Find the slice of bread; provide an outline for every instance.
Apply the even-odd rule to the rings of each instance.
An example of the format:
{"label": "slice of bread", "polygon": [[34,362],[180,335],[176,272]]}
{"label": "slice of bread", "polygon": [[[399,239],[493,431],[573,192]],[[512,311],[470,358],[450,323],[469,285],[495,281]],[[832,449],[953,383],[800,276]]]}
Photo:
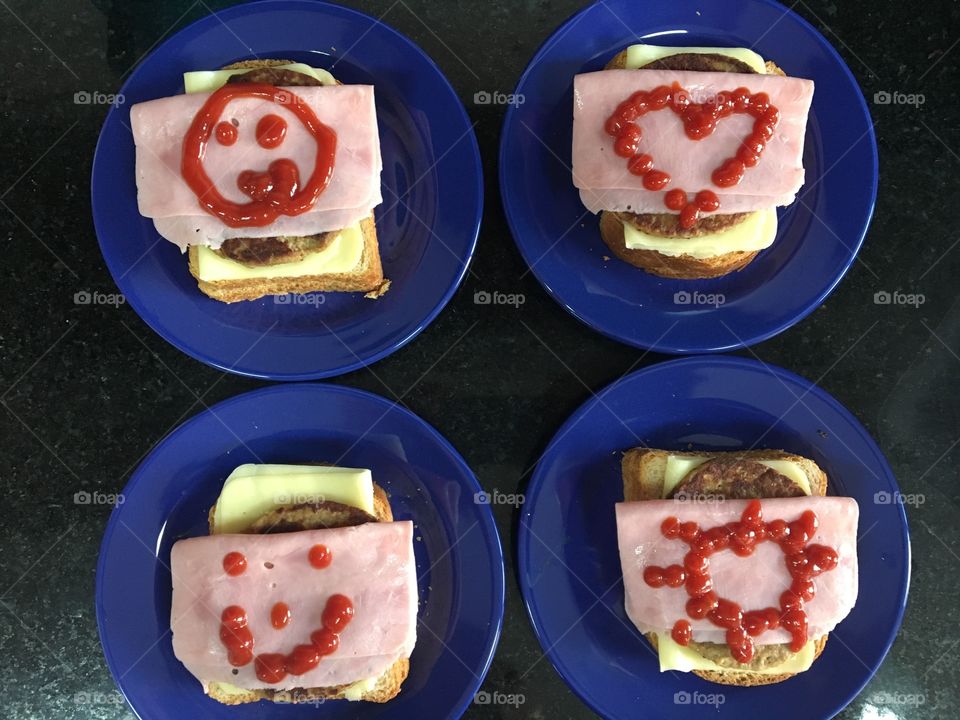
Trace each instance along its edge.
{"label": "slice of bread", "polygon": [[[664,480],[668,456],[675,455],[692,457],[729,458],[740,460],[787,460],[796,463],[807,477],[812,494],[825,496],[827,488],[827,476],[815,462],[807,458],[780,450],[754,450],[731,452],[678,452],[645,448],[634,448],[624,453],[621,464],[622,477],[625,501],[643,501],[663,498]],[[792,677],[795,673],[774,674],[750,672],[747,666],[741,669],[733,668],[720,671],[712,670],[691,670],[695,675],[715,683],[748,687],[779,683]],[[824,650],[828,635],[815,639],[814,662]],[[657,637],[654,632],[644,635],[654,648],[658,647]],[[686,477],[676,487],[674,492],[682,490]],[[690,474],[696,473],[696,468]]]}
{"label": "slice of bread", "polygon": [[[282,507],[265,514],[255,521],[250,532],[255,533],[288,532],[355,525],[367,522],[392,522],[393,516],[388,497],[383,488],[374,483],[374,515],[370,516],[362,510],[338,503],[326,502]],[[236,705],[266,700],[281,704],[296,703],[320,703],[327,700],[346,699],[349,685],[285,690],[261,689],[245,689],[214,682],[207,685],[206,692],[212,698],[223,704]],[[354,699],[380,703],[388,702],[398,694],[409,671],[409,658],[400,658],[379,677],[373,687]],[[208,515],[209,531],[214,534],[214,504]]]}
{"label": "slice of bread", "polygon": [[360,261],[354,269],[348,272],[294,277],[283,277],[237,280],[203,281],[199,278],[196,247],[192,246],[188,249],[190,273],[197,279],[200,290],[213,299],[229,303],[245,300],[252,300],[268,295],[281,295],[289,293],[328,292],[367,292],[372,296],[382,294],[381,290],[390,283],[383,276],[374,220],[371,216],[361,220],[360,225],[364,241],[364,246]]}
{"label": "slice of bread", "polygon": [[[389,289],[390,281],[384,279],[374,218],[372,214],[360,222],[364,243],[361,258],[356,267],[349,272],[291,277],[281,277],[240,280],[205,281],[200,279],[198,272],[197,249],[191,245],[188,250],[188,261],[191,274],[197,279],[199,288],[204,294],[218,301],[229,303],[260,298],[268,295],[301,294],[312,292],[365,292],[366,296],[374,299],[380,297]],[[263,70],[293,63],[292,61],[280,59],[258,59],[238,62],[225,66],[223,70],[245,69],[250,70]],[[320,84],[315,79],[299,73],[285,71],[307,80],[304,84]]]}
{"label": "slice of bread", "polygon": [[[676,256],[663,254],[655,250],[626,248],[623,221],[615,212],[603,211],[600,216],[600,236],[616,257],[651,274],[672,279],[703,279],[719,277],[742,269],[754,259],[760,251],[738,251],[705,258],[700,258],[684,254]],[[730,57],[718,54],[699,54],[687,53],[667,57],[646,66],[666,69],[742,73],[754,73],[749,65]],[[608,61],[604,69],[625,69],[627,61],[627,48]],[[766,64],[766,73],[784,75],[783,71],[769,60]],[[738,223],[722,223],[731,228]],[[656,225],[644,221],[643,226]],[[651,234],[660,234],[655,231],[645,230]]]}

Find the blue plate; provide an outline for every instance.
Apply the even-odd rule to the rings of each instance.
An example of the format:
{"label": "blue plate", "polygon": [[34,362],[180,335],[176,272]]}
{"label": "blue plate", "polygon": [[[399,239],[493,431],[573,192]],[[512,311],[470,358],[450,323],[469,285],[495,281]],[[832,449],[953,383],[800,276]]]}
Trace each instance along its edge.
{"label": "blue plate", "polygon": [[[132,307],[157,333],[188,354],[215,367],[240,374],[277,380],[300,380],[334,376],[373,363],[406,344],[434,319],[459,286],[474,252],[482,208],[482,173],[475,135],[460,100],[433,61],[405,37],[378,20],[352,10],[320,2],[285,1],[251,3],[226,9],[191,25],[155,49],[132,74],[121,90],[125,103],[110,110],[98,141],[91,183],[94,220],[103,255],[116,282]],[[384,201],[375,211],[384,275],[393,282],[390,292],[374,303],[358,294],[309,294],[300,302],[277,303],[273,297],[230,305],[203,296],[177,247],[159,237],[151,221],[138,213],[134,175],[134,149],[128,114],[133,103],[183,93],[182,72],[211,69],[252,57],[289,59],[332,70],[344,83],[374,84],[383,161],[382,184]]]}
{"label": "blue plate", "polygon": [[[186,718],[258,719],[459,717],[471,701],[489,667],[500,634],[504,604],[504,575],[502,550],[489,506],[475,500],[481,488],[462,458],[437,431],[405,409],[372,394],[344,387],[310,384],[267,388],[224,401],[185,423],[160,442],[134,474],[123,493],[125,501],[113,511],[101,546],[96,579],[97,621],[107,663],[122,693],[141,720],[182,720]],[[207,514],[228,474],[238,465],[251,462],[297,463],[326,460],[348,466],[372,468],[374,479],[387,490],[396,519],[413,519],[420,599],[417,643],[410,662],[410,674],[397,698],[385,704],[332,701],[321,706],[260,703],[229,707],[205,697],[199,684],[174,657],[170,637],[171,576],[168,567],[171,546],[179,539],[207,534]]]}
{"label": "blue plate", "polygon": [[[513,234],[525,260],[548,292],[574,316],[607,336],[638,347],[673,353],[722,351],[759,342],[787,329],[818,307],[846,273],[860,247],[873,212],[878,180],[876,140],[863,96],[848,68],[827,41],[801,17],[770,0],[655,0],[639,3],[629,0],[605,0],[574,15],[545,42],[528,65],[516,89],[525,102],[508,108],[501,138],[500,179],[502,200]],[[777,63],[790,75],[812,79],[816,86],[807,128],[804,157],[807,182],[792,205],[779,211],[780,226],[776,242],[740,272],[712,280],[682,281],[657,278],[614,258],[600,237],[597,217],[586,211],[571,180],[572,84],[574,74],[599,70],[621,49],[636,42],[664,45],[747,46]]]}
{"label": "blue plate", "polygon": [[[891,646],[902,619],[909,584],[910,548],[906,519],[894,477],[880,450],[857,420],[833,398],[810,382],[779,368],[744,359],[699,357],[662,363],[623,377],[577,410],[552,440],[531,479],[519,530],[519,573],[524,599],[537,636],[551,662],[571,688],[596,712],[605,718],[634,718],[642,705],[644,718],[690,717],[753,718],[768,717],[773,707],[779,720],[830,718],[848,704],[872,677]],[[711,684],[689,673],[660,673],[657,656],[626,616],[613,505],[623,499],[620,469],[621,451],[643,445],[654,448],[732,450],[754,447],[780,448],[814,459],[830,478],[829,494],[854,497],[860,508],[858,551],[860,598],[853,610],[832,633],[824,651],[809,671],[777,685],[749,688]]]}

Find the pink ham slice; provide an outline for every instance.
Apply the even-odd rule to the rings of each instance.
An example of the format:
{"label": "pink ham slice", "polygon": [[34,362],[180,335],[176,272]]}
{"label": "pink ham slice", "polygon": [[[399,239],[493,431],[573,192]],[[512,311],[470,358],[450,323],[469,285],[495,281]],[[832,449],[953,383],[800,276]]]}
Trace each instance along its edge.
{"label": "pink ham slice", "polygon": [[[173,587],[171,618],[174,654],[201,683],[222,682],[249,689],[259,688],[330,687],[379,676],[397,660],[411,655],[415,642],[418,597],[411,521],[369,523],[353,527],[263,535],[217,535],[181,540],[172,547],[171,560]],[[227,606],[238,605],[246,610],[257,653],[289,653],[296,645],[309,643],[310,634],[321,627],[321,615],[329,595],[344,594],[352,600],[356,614],[341,635],[339,649],[306,674],[288,677],[279,684],[262,683],[256,676],[253,663],[241,667],[235,676],[219,637],[220,615]],[[228,577],[221,566],[225,555],[233,550],[245,554],[248,569],[240,576]],[[332,553],[332,563],[324,570],[313,569],[308,560],[308,552],[314,544],[324,544]],[[270,610],[277,601],[289,605],[292,617],[287,627],[279,631],[271,625]]]}
{"label": "pink ham slice", "polygon": [[[572,158],[573,180],[587,209],[595,213],[604,210],[644,213],[666,213],[663,196],[669,189],[680,188],[692,194],[704,188],[714,191],[721,200],[720,213],[743,212],[790,204],[804,181],[802,159],[806,122],[814,88],[813,81],[772,75],[653,70],[609,70],[578,75],[574,78],[574,112]],[[629,173],[626,160],[613,152],[613,138],[604,131],[604,124],[619,104],[636,91],[652,89],[678,81],[696,102],[704,102],[722,92],[746,86],[752,93],[765,92],[780,111],[780,122],[773,138],[769,141],[758,165],[748,169],[739,185],[721,189],[711,183],[711,172],[737,150],[741,140],[751,133],[753,117],[734,114],[720,121],[712,136],[696,141],[688,140],[679,117],[669,109],[648,113],[636,121],[643,133],[639,151],[654,157],[654,167],[670,174],[671,181],[665,190],[653,192],[642,188],[642,177]]]}
{"label": "pink ham slice", "polygon": [[[681,541],[664,539],[660,529],[663,520],[671,516],[707,527],[738,521],[749,500],[695,503],[672,500],[617,503],[616,513],[619,547],[625,589],[627,614],[641,632],[669,632],[677,620],[686,618],[685,605],[688,596],[684,588],[652,588],[643,580],[643,570],[647,565],[665,566],[682,563],[687,545]],[[859,509],[853,498],[817,497],[765,499],[761,500],[764,520],[795,520],[807,509],[814,510],[819,521],[819,530],[811,542],[833,547],[840,557],[837,567],[815,578],[816,597],[805,604],[809,625],[809,638],[815,638],[831,631],[853,608],[858,596],[858,568],[856,550]],[[779,606],[779,595],[790,586],[790,579],[779,546],[765,541],[758,545],[752,557],[740,558],[731,551],[724,551],[711,556],[711,574],[717,593],[740,604],[744,611]],[[691,620],[694,641],[725,643],[724,631],[706,620]],[[788,632],[780,629],[766,632],[754,639],[758,645],[790,642]]]}
{"label": "pink ham slice", "polygon": [[[191,244],[207,244],[218,248],[224,239],[235,237],[302,236],[341,228],[366,216],[381,202],[380,183],[381,160],[373,87],[365,85],[340,85],[336,86],[287,88],[308,104],[322,122],[336,130],[338,139],[335,165],[330,183],[311,210],[298,216],[282,216],[266,227],[231,228],[203,210],[180,174],[182,140],[198,110],[210,95],[206,93],[186,94],[135,104],[131,109],[131,123],[136,149],[136,176],[139,210],[143,216],[153,218],[160,234],[184,249]],[[238,140],[233,146],[222,146],[214,140],[209,141],[203,167],[227,199],[240,202],[250,201],[237,186],[237,175],[245,169],[264,171],[271,161],[283,157],[295,160],[304,182],[313,170],[316,142],[295,116],[281,105],[253,98],[238,98],[229,104],[221,118],[238,121]],[[287,120],[287,133],[282,145],[272,150],[259,147],[255,135],[256,122],[266,114],[276,114]]]}

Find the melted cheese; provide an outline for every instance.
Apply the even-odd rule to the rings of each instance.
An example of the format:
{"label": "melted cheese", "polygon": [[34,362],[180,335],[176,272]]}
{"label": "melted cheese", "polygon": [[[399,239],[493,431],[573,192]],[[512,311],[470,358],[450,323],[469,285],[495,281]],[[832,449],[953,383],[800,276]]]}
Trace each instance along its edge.
{"label": "melted cheese", "polygon": [[745,63],[758,73],[766,74],[766,67],[763,58],[755,52],[746,48],[690,47],[671,47],[640,44],[636,44],[627,48],[626,69],[637,69],[651,62],[670,56],[689,53],[700,54],[718,54],[727,56]]}
{"label": "melted cheese", "polygon": [[[183,73],[185,93],[211,92],[223,86],[232,75],[240,74],[250,71],[251,68],[235,68],[237,69],[210,71],[195,71]],[[296,71],[310,76],[318,80],[324,85],[333,85],[337,82],[328,71],[314,68],[301,63],[290,63],[273,68]]]}
{"label": "melted cheese", "polygon": [[[733,668],[727,668],[705,658],[691,649],[677,644],[668,633],[657,633],[658,652],[660,660],[660,671],[677,671],[688,672],[692,670],[723,671],[729,672]],[[760,675],[804,672],[811,667],[815,654],[815,641],[810,641],[799,651],[782,663],[768,668],[752,670],[737,669],[736,672],[743,672]]]}
{"label": "melted cheese", "polygon": [[357,507],[373,515],[373,486],[371,470],[321,466],[270,465],[247,464],[236,468],[227,479],[215,506],[213,533],[241,533],[247,531],[252,523],[265,514],[283,506],[311,502],[331,501]]}
{"label": "melted cheese", "polygon": [[777,215],[775,207],[752,212],[745,220],[734,226],[721,231],[688,238],[671,238],[655,236],[636,229],[628,223],[623,223],[625,244],[628,249],[654,250],[664,255],[671,256],[689,255],[695,258],[707,258],[738,251],[747,252],[758,251],[769,247],[777,236]]}
{"label": "melted cheese", "polygon": [[222,256],[206,246],[196,246],[197,254],[197,270],[200,280],[209,281],[258,279],[262,278],[293,277],[351,272],[360,263],[364,248],[364,238],[359,222],[341,230],[326,248],[318,252],[311,253],[299,262],[249,267]]}

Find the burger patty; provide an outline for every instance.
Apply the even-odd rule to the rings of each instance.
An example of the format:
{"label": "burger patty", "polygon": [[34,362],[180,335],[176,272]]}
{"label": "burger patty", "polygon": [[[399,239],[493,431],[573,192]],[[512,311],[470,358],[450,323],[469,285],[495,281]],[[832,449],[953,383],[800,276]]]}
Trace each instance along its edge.
{"label": "burger patty", "polygon": [[268,534],[292,532],[306,530],[349,527],[377,521],[376,517],[359,508],[332,501],[324,501],[313,503],[302,503],[278,508],[259,517],[251,526],[249,533]]}
{"label": "burger patty", "polygon": [[327,248],[338,233],[334,231],[301,237],[232,238],[224,240],[217,253],[247,267],[267,266],[284,263],[298,262],[306,258],[309,254],[319,252]]}
{"label": "burger patty", "polygon": [[[638,230],[657,237],[676,238],[691,238],[725,230],[739,224],[748,218],[752,213],[708,214],[699,218],[692,228],[682,228],[679,223],[680,214],[662,213],[637,214],[620,211],[617,215],[621,221],[629,224]],[[725,55],[708,53],[681,53],[656,60],[643,65],[641,69],[684,71],[721,72],[748,74],[757,74],[755,70],[742,61]]]}
{"label": "burger patty", "polygon": [[719,457],[707,461],[693,470],[677,486],[670,497],[684,497],[710,495],[733,499],[745,499],[779,497],[798,497],[806,495],[804,490],[792,480],[780,473],[756,461],[725,457]]}
{"label": "burger patty", "polygon": [[[248,267],[262,267],[285,263],[299,262],[309,255],[326,249],[337,233],[333,232],[325,232],[314,235],[302,237],[289,237],[275,236],[260,238],[232,238],[224,241],[217,252],[222,256]],[[320,81],[311,76],[291,70],[272,67],[254,68],[246,72],[233,75],[227,80],[227,84],[240,84],[253,83],[277,86],[289,86],[302,87],[323,85]]]}

